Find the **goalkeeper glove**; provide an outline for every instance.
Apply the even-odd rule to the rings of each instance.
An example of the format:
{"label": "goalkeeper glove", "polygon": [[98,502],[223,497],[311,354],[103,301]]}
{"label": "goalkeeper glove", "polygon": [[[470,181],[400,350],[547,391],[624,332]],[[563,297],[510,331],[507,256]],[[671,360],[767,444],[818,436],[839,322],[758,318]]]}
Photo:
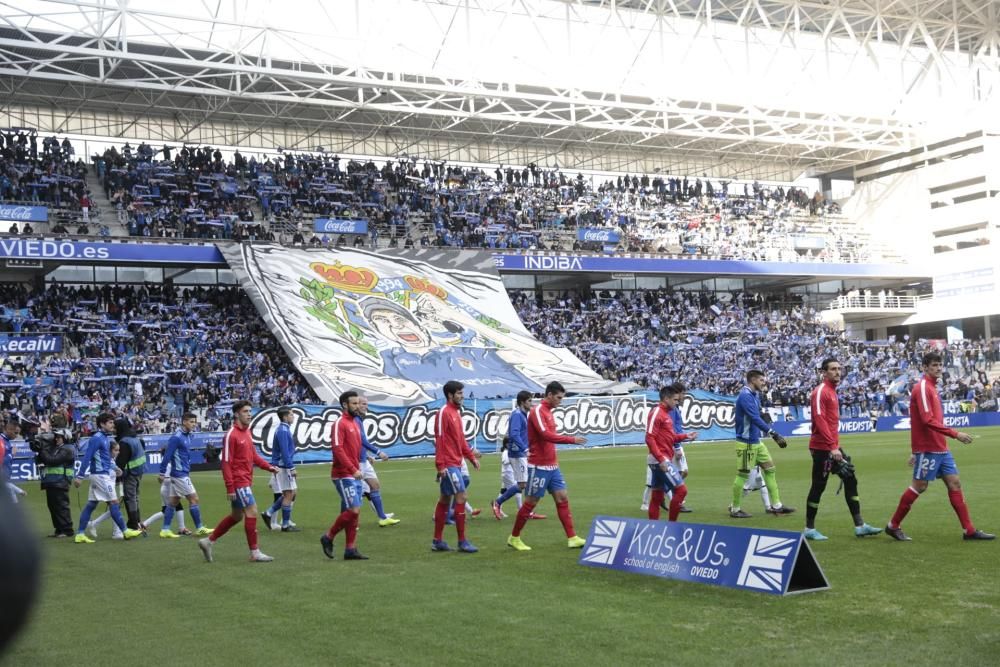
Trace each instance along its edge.
{"label": "goalkeeper glove", "polygon": [[780,448],[784,448],[787,446],[787,442],[785,438],[779,434],[773,431],[770,431],[770,435]]}

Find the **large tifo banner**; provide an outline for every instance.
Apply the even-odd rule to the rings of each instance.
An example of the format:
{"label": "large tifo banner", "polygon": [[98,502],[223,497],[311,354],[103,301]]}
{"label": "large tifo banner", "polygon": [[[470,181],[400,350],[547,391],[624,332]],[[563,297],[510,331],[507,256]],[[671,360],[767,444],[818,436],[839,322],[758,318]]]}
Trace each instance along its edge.
{"label": "large tifo banner", "polygon": [[[553,412],[559,432],[587,437],[587,447],[644,443],[647,415],[657,401],[653,394],[634,394],[620,397],[569,398]],[[394,407],[372,406],[364,422],[365,431],[370,443],[384,449],[390,457],[432,456],[435,418],[445,401],[438,400],[412,407]],[[733,438],[735,398],[693,390],[680,407],[686,430],[699,430],[700,440],[720,440]],[[332,424],[342,415],[339,406],[294,405],[296,420],[292,430],[296,445],[296,461],[329,461]],[[471,445],[485,452],[495,451],[506,434],[513,404],[511,400],[478,401],[466,400],[463,406],[463,424],[465,435]],[[276,407],[256,412],[251,425],[252,437],[265,454],[270,455],[275,431],[279,424]]]}
{"label": "large tifo banner", "polygon": [[325,403],[336,404],[342,391],[362,390],[373,404],[395,407],[420,405],[443,398],[442,385],[450,379],[464,383],[466,399],[510,398],[522,390],[540,392],[550,380],[558,380],[571,392],[596,394],[614,387],[564,348],[552,348],[535,339],[521,324],[488,252],[469,251],[409,250],[398,255],[347,249],[300,249],[271,244],[245,244],[222,247],[222,252],[243,287],[295,365]]}
{"label": "large tifo banner", "polygon": [[578,560],[581,565],[779,595],[817,591],[830,588],[802,533],[753,528],[659,521],[621,517],[598,516],[594,519],[587,541]]}

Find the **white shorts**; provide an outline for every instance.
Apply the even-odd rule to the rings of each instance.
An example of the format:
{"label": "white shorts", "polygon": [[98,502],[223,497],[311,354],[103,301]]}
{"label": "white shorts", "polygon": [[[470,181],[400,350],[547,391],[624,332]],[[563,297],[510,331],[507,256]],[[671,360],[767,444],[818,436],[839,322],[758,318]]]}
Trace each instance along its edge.
{"label": "white shorts", "polygon": [[649,466],[651,465],[647,463],[646,468],[646,478],[645,485],[650,488],[652,484],[652,470]]}
{"label": "white shorts", "polygon": [[160,487],[161,499],[161,503],[164,507],[170,504],[170,499],[172,495],[172,491],[173,487],[172,478],[166,476]]}
{"label": "white shorts", "polygon": [[527,482],[528,473],[527,468],[527,457],[511,457],[509,460],[509,464],[513,477],[513,481],[518,484]]}
{"label": "white shorts", "polygon": [[190,477],[181,477],[179,478],[174,477],[170,478],[171,486],[171,495],[185,498],[196,493],[195,488],[192,483]]}
{"label": "white shorts", "polygon": [[374,467],[370,461],[366,459],[360,463],[359,468],[362,474],[362,479],[367,480],[369,479],[378,480]]}
{"label": "white shorts", "polygon": [[682,448],[676,448],[673,462],[678,471],[683,473],[688,471],[688,466],[686,456]]}
{"label": "white shorts", "polygon": [[117,500],[115,485],[115,477],[113,473],[108,474],[96,475],[91,475],[89,479],[89,483],[88,501],[105,502],[111,502]]}
{"label": "white shorts", "polygon": [[501,487],[504,489],[511,488],[517,485],[513,470],[509,462],[503,462],[501,468]]}
{"label": "white shorts", "polygon": [[277,473],[272,474],[269,486],[276,493],[282,493],[286,491],[297,491],[297,483],[292,470],[293,469],[279,468]]}

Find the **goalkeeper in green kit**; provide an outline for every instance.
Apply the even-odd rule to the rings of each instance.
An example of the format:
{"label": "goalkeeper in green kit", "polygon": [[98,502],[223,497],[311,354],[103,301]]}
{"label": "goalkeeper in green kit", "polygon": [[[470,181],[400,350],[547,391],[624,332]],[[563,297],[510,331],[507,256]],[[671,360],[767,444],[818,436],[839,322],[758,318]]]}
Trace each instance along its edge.
{"label": "goalkeeper in green kit", "polygon": [[773,461],[767,448],[761,441],[762,434],[772,437],[780,447],[784,448],[787,444],[784,438],[770,429],[769,425],[762,419],[760,412],[760,402],[758,393],[766,387],[767,382],[764,373],[758,370],[751,370],[746,375],[746,384],[741,390],[736,402],[735,413],[735,425],[737,445],[738,471],[733,484],[733,501],[729,508],[730,516],[734,518],[750,518],[752,515],[740,509],[744,486],[754,466],[760,466],[771,501],[771,508],[768,512],[776,515],[791,514],[795,509],[782,505],[780,498]]}

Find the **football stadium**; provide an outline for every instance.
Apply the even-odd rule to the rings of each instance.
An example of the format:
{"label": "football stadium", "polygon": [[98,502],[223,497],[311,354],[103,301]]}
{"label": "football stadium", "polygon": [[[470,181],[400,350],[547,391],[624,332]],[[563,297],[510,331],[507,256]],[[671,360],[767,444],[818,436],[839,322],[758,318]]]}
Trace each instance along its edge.
{"label": "football stadium", "polygon": [[1000,252],[1000,6],[994,0],[214,0],[0,0],[0,663],[14,665],[274,664],[449,665],[886,665],[995,664],[1000,646],[1000,544]]}

